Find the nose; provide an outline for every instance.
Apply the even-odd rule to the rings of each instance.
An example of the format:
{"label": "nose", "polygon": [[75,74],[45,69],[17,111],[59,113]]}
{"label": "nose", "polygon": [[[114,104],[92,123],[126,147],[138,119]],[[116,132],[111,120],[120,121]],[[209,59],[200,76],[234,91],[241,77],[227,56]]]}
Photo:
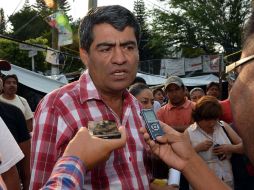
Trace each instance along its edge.
{"label": "nose", "polygon": [[120,64],[118,65],[124,64],[127,60],[124,50],[120,47],[116,47],[113,52],[112,58],[112,62],[115,64]]}

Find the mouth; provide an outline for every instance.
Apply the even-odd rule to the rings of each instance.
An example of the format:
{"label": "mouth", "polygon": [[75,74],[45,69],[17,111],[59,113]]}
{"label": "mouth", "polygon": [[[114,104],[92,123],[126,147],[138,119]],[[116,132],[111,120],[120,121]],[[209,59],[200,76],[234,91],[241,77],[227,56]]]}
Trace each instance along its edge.
{"label": "mouth", "polygon": [[117,79],[122,79],[126,77],[127,77],[128,73],[126,70],[117,70],[111,73],[113,76],[114,77]]}

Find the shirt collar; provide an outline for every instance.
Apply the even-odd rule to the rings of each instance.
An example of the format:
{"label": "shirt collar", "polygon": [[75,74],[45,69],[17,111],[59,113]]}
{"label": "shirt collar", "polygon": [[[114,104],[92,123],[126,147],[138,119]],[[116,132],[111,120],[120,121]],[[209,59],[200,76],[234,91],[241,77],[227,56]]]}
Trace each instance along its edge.
{"label": "shirt collar", "polygon": [[[86,70],[81,76],[79,80],[80,95],[80,99],[81,103],[83,103],[89,100],[93,99],[97,100],[101,100],[101,98],[89,74],[88,70]],[[131,101],[133,101],[133,99],[130,94],[126,89],[123,93],[123,99],[128,102]]]}

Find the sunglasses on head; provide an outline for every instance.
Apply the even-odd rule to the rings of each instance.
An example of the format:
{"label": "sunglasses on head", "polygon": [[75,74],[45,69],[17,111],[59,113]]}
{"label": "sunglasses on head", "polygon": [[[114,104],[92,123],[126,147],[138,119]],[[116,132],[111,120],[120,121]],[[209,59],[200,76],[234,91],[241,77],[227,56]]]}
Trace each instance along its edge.
{"label": "sunglasses on head", "polygon": [[226,71],[224,72],[228,73],[227,79],[233,81],[235,81],[237,78],[239,74],[236,70],[236,68],[249,62],[253,60],[254,60],[254,55],[253,55],[246,57],[239,60],[230,64],[231,65],[226,66]]}

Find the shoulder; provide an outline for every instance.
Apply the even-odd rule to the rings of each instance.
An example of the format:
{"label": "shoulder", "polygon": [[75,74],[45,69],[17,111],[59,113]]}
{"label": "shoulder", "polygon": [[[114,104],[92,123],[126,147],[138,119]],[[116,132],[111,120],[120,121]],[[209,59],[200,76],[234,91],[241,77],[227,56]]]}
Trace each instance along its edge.
{"label": "shoulder", "polygon": [[65,101],[63,100],[64,98],[67,104],[68,100],[71,96],[73,98],[74,94],[79,94],[75,92],[78,90],[78,85],[79,85],[77,81],[74,82],[69,84],[68,84],[60,88],[53,91],[45,96],[40,103],[41,107],[43,104],[43,107],[54,107],[58,105],[59,103]]}
{"label": "shoulder", "polygon": [[17,107],[13,105],[3,102],[0,102],[0,108],[3,108],[1,109],[7,112],[12,114],[9,115],[16,114],[22,114],[23,115],[22,111]]}

